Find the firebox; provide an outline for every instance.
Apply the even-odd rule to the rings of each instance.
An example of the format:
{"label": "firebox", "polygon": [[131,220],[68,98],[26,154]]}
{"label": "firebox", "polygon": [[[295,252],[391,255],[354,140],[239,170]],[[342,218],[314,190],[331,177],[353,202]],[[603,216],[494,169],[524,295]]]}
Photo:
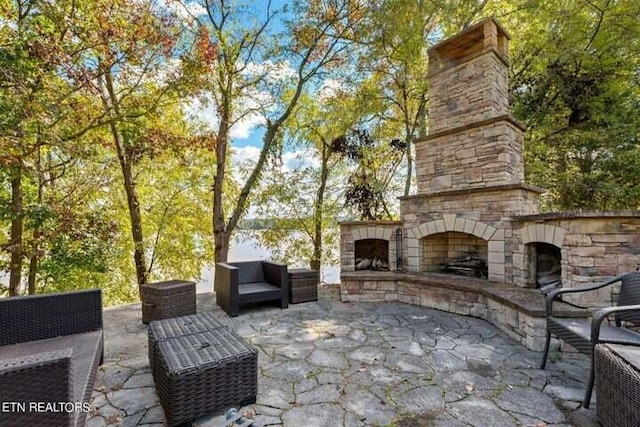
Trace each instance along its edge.
{"label": "firebox", "polygon": [[532,287],[538,288],[542,290],[547,290],[555,287],[559,287],[561,282],[561,249],[551,244],[542,242],[535,242],[528,245],[530,279]]}
{"label": "firebox", "polygon": [[467,233],[457,232],[445,232],[427,236],[423,240],[423,271],[432,272],[440,272],[468,276],[486,278],[488,271],[487,261],[488,247],[487,241]]}
{"label": "firebox", "polygon": [[355,252],[355,270],[389,270],[389,244],[388,240],[380,239],[363,239],[355,241],[354,254]]}

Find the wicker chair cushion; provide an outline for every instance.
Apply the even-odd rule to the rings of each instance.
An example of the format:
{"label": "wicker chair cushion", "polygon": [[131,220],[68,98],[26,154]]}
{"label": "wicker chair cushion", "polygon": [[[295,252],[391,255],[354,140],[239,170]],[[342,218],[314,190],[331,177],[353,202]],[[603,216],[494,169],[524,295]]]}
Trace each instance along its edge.
{"label": "wicker chair cushion", "polygon": [[275,286],[265,282],[254,282],[252,283],[244,283],[238,286],[238,291],[239,295],[250,294],[276,291],[280,293],[281,289]]}
{"label": "wicker chair cushion", "polygon": [[48,339],[28,342],[6,346],[0,346],[0,360],[25,358],[26,359],[32,358],[34,354],[42,353],[61,352],[71,349],[71,366],[73,385],[73,400],[77,402],[87,400],[91,392],[89,385],[93,364],[99,359],[99,355],[102,351],[102,331],[88,332]]}
{"label": "wicker chair cushion", "polygon": [[265,281],[263,269],[262,262],[258,261],[250,261],[248,262],[238,262],[230,263],[228,264],[238,268],[238,283],[243,284],[257,282],[263,282]]}
{"label": "wicker chair cushion", "polygon": [[[548,318],[548,329],[552,332],[578,349],[586,353],[590,352],[591,348],[591,319],[552,318]],[[600,331],[600,340],[619,343],[636,344],[640,343],[640,334],[629,329],[606,325],[602,325]]]}

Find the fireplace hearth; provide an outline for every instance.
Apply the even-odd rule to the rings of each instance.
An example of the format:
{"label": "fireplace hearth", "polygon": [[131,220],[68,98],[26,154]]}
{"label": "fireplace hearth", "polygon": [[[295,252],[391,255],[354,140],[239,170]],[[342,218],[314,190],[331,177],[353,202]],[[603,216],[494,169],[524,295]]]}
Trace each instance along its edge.
{"label": "fireplace hearth", "polygon": [[450,260],[442,267],[442,272],[466,276],[482,278],[487,278],[488,272],[486,261],[480,258],[476,255],[470,254],[470,255]]}

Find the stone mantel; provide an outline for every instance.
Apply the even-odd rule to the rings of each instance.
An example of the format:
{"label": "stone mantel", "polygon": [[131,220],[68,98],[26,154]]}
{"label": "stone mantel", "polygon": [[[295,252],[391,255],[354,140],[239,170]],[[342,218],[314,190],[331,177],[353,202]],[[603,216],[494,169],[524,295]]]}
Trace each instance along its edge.
{"label": "stone mantel", "polygon": [[402,201],[407,200],[422,199],[431,197],[452,196],[475,194],[477,193],[481,194],[485,194],[493,192],[499,192],[515,190],[523,190],[539,194],[547,192],[546,190],[537,186],[525,183],[514,183],[512,184],[495,185],[483,187],[471,187],[460,189],[445,190],[406,196],[399,196],[398,199]]}
{"label": "stone mantel", "polygon": [[350,226],[361,226],[374,225],[372,226],[379,225],[402,225],[403,223],[402,221],[388,220],[366,220],[364,221],[343,221],[339,222],[339,225]]}
{"label": "stone mantel", "polygon": [[615,217],[620,218],[640,218],[640,210],[613,210],[609,211],[595,210],[587,210],[583,211],[577,210],[579,211],[566,211],[545,213],[539,214],[514,216],[512,220],[521,222],[532,221],[537,221],[580,218],[611,218]]}

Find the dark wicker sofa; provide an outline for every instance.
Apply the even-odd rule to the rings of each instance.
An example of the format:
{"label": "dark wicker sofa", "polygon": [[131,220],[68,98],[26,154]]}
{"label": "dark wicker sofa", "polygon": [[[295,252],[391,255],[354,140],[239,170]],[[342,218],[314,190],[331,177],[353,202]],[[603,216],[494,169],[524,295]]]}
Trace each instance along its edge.
{"label": "dark wicker sofa", "polygon": [[272,301],[277,301],[281,308],[288,308],[288,293],[289,279],[286,265],[265,261],[244,261],[246,262],[217,263],[216,268],[214,286],[217,304],[230,316],[237,316],[239,312],[239,307],[244,304]]}
{"label": "dark wicker sofa", "polygon": [[103,357],[102,302],[100,289],[0,299],[0,402],[15,402],[10,411],[0,411],[0,426],[83,426],[99,364]]}

